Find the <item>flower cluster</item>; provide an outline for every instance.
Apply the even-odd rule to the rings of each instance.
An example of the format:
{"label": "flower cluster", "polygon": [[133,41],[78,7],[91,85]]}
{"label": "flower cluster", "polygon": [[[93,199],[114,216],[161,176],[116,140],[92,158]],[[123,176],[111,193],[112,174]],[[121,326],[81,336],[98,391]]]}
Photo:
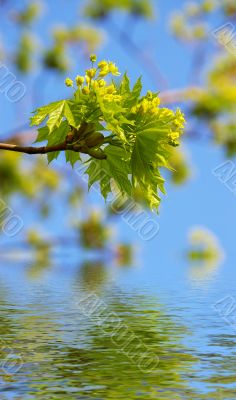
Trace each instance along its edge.
{"label": "flower cluster", "polygon": [[[118,68],[115,63],[105,60],[98,62],[97,67],[94,67],[94,63],[96,63],[97,59],[96,55],[91,54],[90,59],[92,64],[92,68],[86,70],[85,76],[78,75],[75,80],[78,92],[84,95],[97,94],[103,97],[103,100],[110,102],[117,102],[121,100],[121,96],[117,94],[117,90],[114,85],[107,82],[104,78],[110,76],[108,75],[119,76],[120,74]],[[66,86],[70,87],[74,87],[74,82],[70,78],[66,78],[65,82]]]}
{"label": "flower cluster", "polygon": [[158,108],[158,110],[155,114],[162,120],[164,125],[168,125],[169,127],[169,134],[168,132],[169,143],[174,146],[176,146],[179,144],[178,140],[183,133],[183,132],[185,125],[185,118],[183,113],[178,108],[175,113],[174,111],[167,108]]}
{"label": "flower cluster", "polygon": [[177,109],[175,113],[172,110],[171,112],[173,115],[173,120],[171,126],[170,132],[169,132],[168,136],[170,140],[172,145],[179,145],[178,140],[180,136],[183,132],[183,130],[185,126],[185,119],[184,114],[179,110],[181,109]]}
{"label": "flower cluster", "polygon": [[159,117],[159,119],[163,121],[163,125],[168,123],[169,129],[168,137],[171,145],[175,146],[178,145],[178,140],[183,131],[185,124],[185,120],[184,115],[179,109],[175,112],[167,108],[159,108],[160,100],[157,94],[155,94],[150,91],[148,91],[147,95],[141,99],[137,105],[132,107],[131,111],[134,115],[138,113],[143,116],[147,115],[148,116],[155,116]]}
{"label": "flower cluster", "polygon": [[[85,75],[83,76],[78,75],[75,80],[76,86],[76,96],[94,96],[102,98],[102,100],[110,103],[121,102],[123,98],[114,83],[109,82],[104,78],[110,75],[116,76],[120,75],[118,68],[115,63],[104,60],[97,63],[97,59],[96,55],[91,55],[90,58],[91,64],[91,68],[87,69]],[[177,146],[179,138],[182,135],[185,123],[185,119],[183,114],[179,109],[175,112],[167,108],[160,107],[160,99],[157,93],[154,93],[149,90],[146,95],[137,100],[136,104],[131,107],[131,114],[133,114],[132,119],[136,119],[136,116],[139,116],[139,120],[145,120],[151,117],[156,118],[160,123],[162,125],[168,128],[167,138],[170,145]],[[65,83],[68,87],[74,87],[74,83],[70,78],[66,78]]]}
{"label": "flower cluster", "polygon": [[146,114],[157,115],[158,113],[158,107],[160,104],[160,100],[157,95],[153,93],[150,91],[148,91],[147,95],[143,98],[141,100],[136,106],[132,108],[131,112],[135,114],[137,113]]}

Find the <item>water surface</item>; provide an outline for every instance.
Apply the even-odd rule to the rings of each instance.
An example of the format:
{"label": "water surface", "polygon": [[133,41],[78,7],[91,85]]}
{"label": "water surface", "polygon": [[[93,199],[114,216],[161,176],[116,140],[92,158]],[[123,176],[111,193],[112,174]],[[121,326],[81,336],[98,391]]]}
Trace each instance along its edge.
{"label": "water surface", "polygon": [[[215,303],[228,294],[233,294],[234,284],[227,274],[216,273],[206,268],[198,269],[180,266],[177,272],[174,268],[172,278],[167,280],[160,270],[154,274],[133,268],[124,270],[99,262],[79,262],[66,257],[50,263],[38,263],[31,260],[23,262],[1,261],[0,274],[1,281],[0,292],[1,367],[0,371],[1,399],[91,399],[118,399],[236,399],[236,359],[235,330],[222,318],[214,307]],[[147,350],[154,357],[158,357],[159,363],[150,370],[140,369],[140,354]],[[100,308],[91,310],[92,304],[86,309],[84,300],[94,295],[105,308],[102,317]],[[116,328],[119,332],[120,343],[114,336]],[[126,345],[126,349],[121,346],[122,340]],[[135,346],[137,340],[139,345]]]}

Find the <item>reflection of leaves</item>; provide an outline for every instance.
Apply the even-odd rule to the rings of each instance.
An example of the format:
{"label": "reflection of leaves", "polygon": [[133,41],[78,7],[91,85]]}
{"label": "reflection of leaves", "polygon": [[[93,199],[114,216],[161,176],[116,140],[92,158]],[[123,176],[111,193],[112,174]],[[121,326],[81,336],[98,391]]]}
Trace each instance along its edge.
{"label": "reflection of leaves", "polygon": [[[1,334],[1,341],[23,357],[23,367],[11,377],[13,383],[10,387],[1,368],[0,377],[3,381],[3,391],[7,386],[7,393],[15,395],[15,388],[20,386],[23,399],[32,396],[36,399],[48,398],[48,392],[52,398],[70,400],[78,397],[92,399],[125,399],[133,400],[139,398],[145,400],[151,399],[175,400],[180,399],[212,400],[235,399],[234,381],[235,377],[235,356],[233,352],[235,345],[235,336],[230,334],[208,335],[213,350],[217,346],[217,352],[200,354],[201,358],[208,361],[203,363],[200,359],[190,354],[195,351],[182,344],[188,336],[185,328],[169,317],[154,298],[122,292],[115,288],[110,291],[106,291],[101,299],[107,307],[101,316],[99,309],[93,311],[91,319],[84,317],[78,313],[78,301],[84,299],[84,289],[77,283],[72,285],[77,300],[71,308],[71,296],[69,301],[63,297],[63,303],[57,285],[50,285],[50,292],[55,289],[49,304],[47,292],[32,287],[30,309],[27,301],[24,308],[20,303],[13,306],[13,299],[9,303],[3,298],[9,294],[9,290],[5,292],[1,286],[0,306],[1,310],[0,320]],[[114,334],[117,328],[117,319],[121,320],[126,329],[117,329],[121,343],[131,343],[125,348],[132,357],[137,338],[132,342],[134,334],[161,360],[156,373],[144,374],[138,367],[118,346]],[[2,346],[0,352],[1,359],[5,359]],[[144,348],[140,344],[141,354]],[[27,386],[21,383],[27,380]]]}
{"label": "reflection of leaves", "polygon": [[224,256],[223,251],[218,240],[213,233],[205,228],[194,228],[190,233],[189,238],[190,244],[189,249],[187,252],[187,257],[191,264],[191,269],[190,273],[192,279],[197,280],[203,280],[208,279],[214,274],[221,263]]}
{"label": "reflection of leaves", "polygon": [[190,242],[191,246],[187,254],[189,260],[194,261],[202,261],[213,262],[213,263],[217,261],[221,258],[222,252],[220,245],[217,238],[215,237],[213,233],[208,230],[204,228],[193,228],[190,234]]}
{"label": "reflection of leaves", "polygon": [[94,260],[96,261],[89,261],[85,262],[80,266],[78,278],[79,278],[79,282],[85,290],[94,291],[100,288],[103,284],[107,282],[108,276],[108,270],[102,261],[98,261]]}
{"label": "reflection of leaves", "polygon": [[41,248],[34,251],[34,259],[27,270],[27,274],[29,278],[34,279],[41,279],[43,274],[48,271],[48,270],[51,266],[51,258],[50,249],[48,248]]}
{"label": "reflection of leaves", "polygon": [[[103,310],[103,315],[99,316],[99,307],[93,313],[88,324],[88,335],[92,334],[92,340],[90,344],[90,351],[78,351],[78,355],[83,372],[83,378],[88,388],[92,385],[96,387],[96,395],[100,398],[135,399],[138,391],[140,399],[154,399],[158,398],[169,399],[179,397],[171,397],[171,392],[168,388],[172,386],[178,387],[178,391],[180,395],[187,393],[187,386],[180,375],[194,363],[194,358],[186,352],[179,342],[184,332],[183,328],[175,324],[160,311],[154,311],[157,305],[150,309],[147,305],[148,301],[143,297],[126,297],[125,292],[117,295],[115,290],[108,301],[107,309]],[[148,349],[153,356],[157,355],[161,360],[155,372],[151,373],[142,372],[138,366],[138,362],[133,361],[131,357],[143,356]],[[90,377],[90,366],[94,362],[96,366],[96,372]],[[84,388],[82,392],[84,396],[89,394],[92,399],[95,392],[88,391]],[[115,340],[128,344],[124,352]],[[86,360],[82,361],[85,356]]]}
{"label": "reflection of leaves", "polygon": [[30,266],[27,271],[29,277],[34,278],[40,278],[43,272],[44,273],[51,265],[51,246],[49,242],[43,238],[43,236],[36,230],[30,230],[27,234],[27,241],[30,246],[34,251],[34,260],[32,264]]}

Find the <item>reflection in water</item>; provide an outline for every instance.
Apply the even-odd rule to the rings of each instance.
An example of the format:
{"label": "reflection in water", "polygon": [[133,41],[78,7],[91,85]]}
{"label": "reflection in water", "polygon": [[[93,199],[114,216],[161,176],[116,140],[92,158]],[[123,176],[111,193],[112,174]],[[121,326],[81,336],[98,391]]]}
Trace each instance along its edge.
{"label": "reflection in water", "polygon": [[[6,355],[11,351],[11,358],[21,357],[22,365],[19,371],[12,369],[13,364],[9,362],[8,369],[0,367],[1,391],[1,399],[88,399],[115,400],[124,399],[235,399],[236,393],[232,384],[235,380],[234,370],[235,362],[235,338],[220,334],[208,337],[210,347],[204,353],[198,352],[185,343],[185,339],[191,336],[191,331],[179,322],[182,311],[177,307],[174,315],[168,315],[161,304],[152,296],[122,289],[112,286],[106,267],[100,262],[86,262],[69,278],[62,270],[59,277],[57,270],[50,281],[46,281],[43,274],[41,283],[32,279],[28,271],[23,269],[17,277],[13,274],[7,274],[3,265],[0,269],[2,281],[0,288],[0,305],[1,359],[6,361]],[[114,329],[114,315],[121,319],[123,324],[128,329],[123,332],[124,337],[133,334],[161,360],[153,373],[142,372],[136,364],[120,350],[115,341],[111,339],[111,333]],[[85,296],[95,291],[106,305],[108,318],[98,322],[99,312],[95,310],[89,318],[82,314],[78,304]],[[202,364],[208,368],[208,373],[202,373]],[[220,348],[224,350],[228,357],[222,357]],[[113,312],[113,319],[109,320],[109,314]]]}
{"label": "reflection in water", "polygon": [[34,279],[40,279],[44,273],[45,272],[51,267],[51,262],[50,247],[48,246],[49,247],[44,247],[36,249],[35,252],[34,257],[34,261],[29,267],[27,271],[29,278]]}
{"label": "reflection in water", "polygon": [[190,266],[189,269],[189,279],[195,282],[203,283],[207,281],[211,281],[213,279],[212,278],[216,277],[220,266],[220,264],[218,263],[203,262],[196,265],[195,264]]}
{"label": "reflection in water", "polygon": [[78,283],[87,290],[94,291],[98,290],[101,287],[108,281],[109,281],[110,274],[108,269],[102,260],[94,261],[86,261],[82,263],[79,269],[78,277]]}
{"label": "reflection in water", "polygon": [[224,252],[217,237],[213,233],[207,229],[203,227],[195,227],[190,231],[189,236],[189,249],[187,253],[187,258],[191,264],[189,275],[190,279],[196,282],[202,282],[211,280],[215,276],[216,276],[224,258]]}

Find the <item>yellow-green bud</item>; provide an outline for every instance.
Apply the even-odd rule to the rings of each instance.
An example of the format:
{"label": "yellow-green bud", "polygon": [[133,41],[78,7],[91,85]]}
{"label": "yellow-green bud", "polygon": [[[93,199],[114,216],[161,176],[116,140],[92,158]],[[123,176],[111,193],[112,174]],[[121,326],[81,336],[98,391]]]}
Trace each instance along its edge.
{"label": "yellow-green bud", "polygon": [[99,86],[98,81],[94,80],[91,81],[91,86],[93,89],[97,89]]}
{"label": "yellow-green bud", "polygon": [[114,101],[118,101],[118,102],[122,100],[122,96],[118,95],[114,95],[116,96],[113,96]]}
{"label": "yellow-green bud", "polygon": [[99,61],[98,66],[101,70],[102,69],[106,67],[108,67],[108,62],[104,60],[100,62]]}
{"label": "yellow-green bud", "polygon": [[114,86],[115,85],[111,85],[107,87],[106,90],[108,94],[113,94],[116,90]]}
{"label": "yellow-green bud", "polygon": [[90,61],[92,62],[96,62],[97,60],[97,56],[95,54],[91,54],[90,57]]}
{"label": "yellow-green bud", "polygon": [[179,132],[175,132],[171,131],[168,135],[169,138],[174,141],[178,139],[180,135],[179,136]]}
{"label": "yellow-green bud", "polygon": [[152,101],[153,108],[154,107],[158,107],[160,104],[160,99],[157,97],[155,97]]}
{"label": "yellow-green bud", "polygon": [[96,73],[96,68],[92,68],[87,70],[86,71],[86,75],[91,79],[95,77]]}
{"label": "yellow-green bud", "polygon": [[85,86],[82,90],[82,93],[86,95],[89,94],[90,90],[89,91],[89,87]]}
{"label": "yellow-green bud", "polygon": [[118,76],[120,75],[118,68],[115,63],[109,63],[109,72],[113,74],[111,75]]}
{"label": "yellow-green bud", "polygon": [[100,72],[99,75],[100,77],[104,77],[109,74],[109,67],[107,66],[105,67],[103,67]]}
{"label": "yellow-green bud", "polygon": [[76,82],[77,86],[82,86],[85,80],[86,79],[82,76],[79,76],[79,74],[76,78]]}
{"label": "yellow-green bud", "polygon": [[70,78],[66,78],[65,81],[65,85],[68,87],[73,87],[73,82]]}
{"label": "yellow-green bud", "polygon": [[87,136],[89,137],[86,137],[86,145],[90,148],[102,145],[104,141],[104,136],[99,132],[94,132],[91,134]]}
{"label": "yellow-green bud", "polygon": [[102,79],[98,81],[99,87],[104,87],[106,85],[106,81],[103,79]]}

